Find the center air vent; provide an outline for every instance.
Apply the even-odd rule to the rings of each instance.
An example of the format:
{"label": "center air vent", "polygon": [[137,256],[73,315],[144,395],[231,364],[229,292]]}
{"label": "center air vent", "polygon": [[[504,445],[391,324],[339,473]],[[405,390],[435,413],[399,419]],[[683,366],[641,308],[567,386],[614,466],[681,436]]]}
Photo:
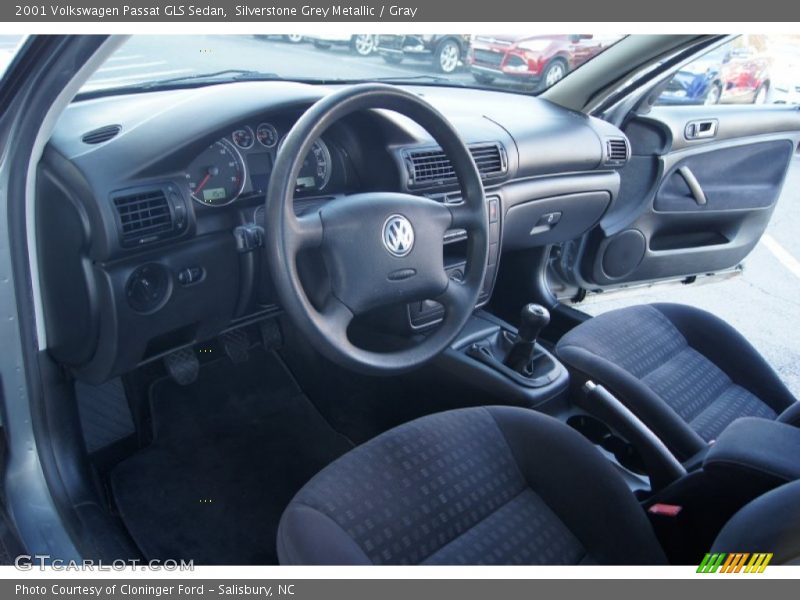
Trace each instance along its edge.
{"label": "center air vent", "polygon": [[[450,161],[442,150],[438,148],[411,150],[405,151],[403,155],[409,175],[410,186],[431,185],[441,185],[456,182],[455,172]],[[507,158],[504,148],[498,143],[468,145],[483,180],[504,175],[507,171]]]}
{"label": "center air vent", "polygon": [[113,203],[117,213],[121,242],[122,246],[138,246],[176,235],[185,229],[187,224],[185,204],[178,194],[170,188],[150,187],[121,193],[113,197]]}
{"label": "center air vent", "polygon": [[86,133],[81,138],[84,143],[93,145],[102,143],[108,141],[116,136],[121,130],[121,125],[111,125],[99,128]]}
{"label": "center air vent", "polygon": [[619,137],[617,138],[606,138],[605,157],[605,164],[615,166],[624,164],[628,160],[630,153],[628,143],[626,138]]}

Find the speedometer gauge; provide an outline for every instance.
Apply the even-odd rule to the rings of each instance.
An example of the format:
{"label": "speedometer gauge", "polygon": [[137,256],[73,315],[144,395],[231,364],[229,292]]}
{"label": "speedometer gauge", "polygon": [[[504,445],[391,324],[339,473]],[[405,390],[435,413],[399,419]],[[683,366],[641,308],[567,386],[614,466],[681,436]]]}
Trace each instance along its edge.
{"label": "speedometer gauge", "polygon": [[193,160],[185,174],[192,198],[204,205],[213,206],[224,205],[234,201],[242,192],[245,182],[245,167],[241,156],[232,144],[226,140],[220,140],[211,145]]}

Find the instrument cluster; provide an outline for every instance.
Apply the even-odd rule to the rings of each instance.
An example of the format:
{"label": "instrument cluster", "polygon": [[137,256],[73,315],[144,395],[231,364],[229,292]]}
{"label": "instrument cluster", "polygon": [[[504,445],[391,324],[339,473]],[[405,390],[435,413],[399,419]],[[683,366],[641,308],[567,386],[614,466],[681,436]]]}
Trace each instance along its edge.
{"label": "instrument cluster", "polygon": [[[276,157],[289,128],[277,126],[269,122],[261,122],[257,124],[243,124],[224,137],[215,141],[194,158],[185,170],[184,175],[192,198],[202,205],[215,207],[231,204],[240,197],[266,193],[269,180]],[[296,184],[296,193],[318,193],[325,192],[330,182],[333,169],[333,162],[328,144],[321,138],[314,142],[302,165]]]}

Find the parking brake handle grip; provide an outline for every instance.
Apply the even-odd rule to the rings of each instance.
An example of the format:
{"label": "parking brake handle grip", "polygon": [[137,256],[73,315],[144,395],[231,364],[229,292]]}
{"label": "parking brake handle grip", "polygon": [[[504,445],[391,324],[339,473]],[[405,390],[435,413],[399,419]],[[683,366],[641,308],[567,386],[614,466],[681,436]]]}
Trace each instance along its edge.
{"label": "parking brake handle grip", "polygon": [[599,418],[629,441],[639,452],[650,477],[652,487],[654,491],[662,488],[686,475],[686,469],[656,435],[632,412],[605,388],[588,380],[583,388],[586,398],[586,409]]}

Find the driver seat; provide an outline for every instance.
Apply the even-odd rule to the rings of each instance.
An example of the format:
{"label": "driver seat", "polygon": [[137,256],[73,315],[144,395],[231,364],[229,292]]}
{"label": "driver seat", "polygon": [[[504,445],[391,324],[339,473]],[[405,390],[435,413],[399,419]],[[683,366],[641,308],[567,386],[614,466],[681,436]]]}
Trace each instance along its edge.
{"label": "driver seat", "polygon": [[[386,432],[341,457],[320,472],[301,489],[284,512],[278,530],[277,548],[281,564],[545,564],[549,565],[616,564],[665,565],[666,559],[645,513],[615,468],[581,435],[555,419],[518,407],[481,407],[450,411],[423,417]],[[800,488],[791,483],[794,505],[781,497],[776,502],[791,509],[774,512],[772,505],[747,513],[744,526],[734,524],[724,537],[737,551],[758,549],[747,543],[748,532],[770,530],[770,519],[800,525]],[[779,539],[759,539],[778,560],[783,550]],[[778,525],[783,541],[795,538]]]}

